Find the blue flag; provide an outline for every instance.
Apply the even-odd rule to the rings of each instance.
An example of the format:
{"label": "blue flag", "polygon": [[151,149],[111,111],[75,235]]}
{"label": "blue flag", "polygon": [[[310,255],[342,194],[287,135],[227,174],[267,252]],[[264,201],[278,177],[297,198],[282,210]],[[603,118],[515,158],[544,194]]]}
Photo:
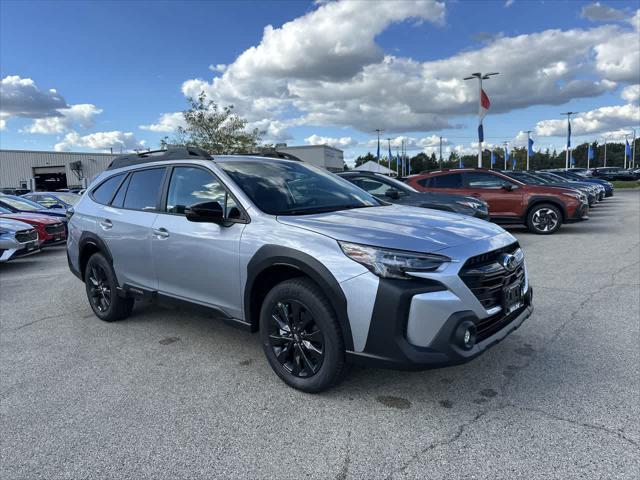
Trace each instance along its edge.
{"label": "blue flag", "polygon": [[570,155],[570,164],[571,166],[575,166],[575,160],[573,156],[573,152],[571,150]]}
{"label": "blue flag", "polygon": [[492,149],[491,154],[491,165],[492,167],[495,166],[496,162],[496,158],[495,153]]}
{"label": "blue flag", "polygon": [[534,155],[533,146],[534,142],[533,140],[529,138],[528,143],[528,152],[529,156],[533,156]]}
{"label": "blue flag", "polygon": [[507,146],[505,146],[505,168],[510,159],[509,151]]}
{"label": "blue flag", "polygon": [[512,170],[515,170],[516,169],[517,159],[515,155],[514,155],[512,159]]}
{"label": "blue flag", "polygon": [[459,163],[458,167],[460,168],[464,168],[464,163],[463,165],[462,157],[459,158]]}
{"label": "blue flag", "polygon": [[571,124],[569,119],[568,121],[568,131],[567,144],[567,148],[570,148],[571,146]]}
{"label": "blue flag", "polygon": [[591,144],[589,144],[588,149],[588,160],[590,160],[590,161],[594,159],[594,153],[593,148]]}
{"label": "blue flag", "polygon": [[378,140],[377,151],[377,159],[379,163],[380,157],[380,144]]}
{"label": "blue flag", "polygon": [[393,158],[391,150],[390,141],[389,142],[389,151],[388,155],[389,163],[389,168],[391,168],[391,162]]}
{"label": "blue flag", "polygon": [[632,155],[630,145],[628,141],[629,140],[625,140],[626,145],[625,147],[625,151],[628,158],[631,158]]}
{"label": "blue flag", "polygon": [[402,168],[402,159],[400,155],[398,154],[396,158],[397,165],[401,166],[400,167],[401,170]]}

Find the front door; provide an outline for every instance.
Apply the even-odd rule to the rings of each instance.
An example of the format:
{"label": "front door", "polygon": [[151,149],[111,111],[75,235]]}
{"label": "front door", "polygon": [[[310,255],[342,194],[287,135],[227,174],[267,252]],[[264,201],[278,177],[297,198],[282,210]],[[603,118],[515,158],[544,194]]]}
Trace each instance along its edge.
{"label": "front door", "polygon": [[[158,289],[160,293],[216,307],[235,318],[242,318],[242,299],[240,287],[239,253],[240,239],[245,224],[232,221],[241,217],[239,208],[224,186],[211,171],[202,167],[186,166],[176,166],[172,169],[165,202],[153,225],[152,254],[159,284]],[[225,211],[225,217],[231,220],[222,224],[189,221],[185,215],[185,208],[195,204],[218,201]]]}
{"label": "front door", "polygon": [[491,217],[520,217],[522,214],[522,190],[515,184],[500,176],[485,172],[464,172],[464,186],[460,193],[481,198],[489,204],[489,212]]}

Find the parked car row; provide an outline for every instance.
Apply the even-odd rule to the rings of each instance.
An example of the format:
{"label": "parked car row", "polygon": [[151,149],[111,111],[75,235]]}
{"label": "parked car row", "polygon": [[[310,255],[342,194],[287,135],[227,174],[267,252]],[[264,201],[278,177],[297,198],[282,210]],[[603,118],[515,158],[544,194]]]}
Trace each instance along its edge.
{"label": "parked car row", "polygon": [[597,179],[587,180],[571,172],[544,172],[504,170],[500,171],[477,168],[468,169],[446,169],[409,176],[406,180],[407,184],[419,191],[469,196],[487,202],[489,211],[489,219],[494,222],[505,224],[525,224],[531,232],[538,234],[551,234],[559,230],[563,223],[582,221],[588,219],[589,208],[593,207],[607,196],[613,195],[613,184]]}
{"label": "parked car row", "polygon": [[624,169],[620,167],[600,167],[581,171],[582,174],[588,177],[598,178],[610,181],[631,181],[640,179],[640,168],[630,169]]}
{"label": "parked car row", "polygon": [[[67,238],[67,221],[68,209],[77,202],[80,197],[69,193],[60,194],[56,192],[37,192],[21,196],[0,194],[0,262],[3,263],[27,255],[38,253],[40,249],[65,243]],[[37,198],[43,200],[45,204],[35,202],[29,198]]]}

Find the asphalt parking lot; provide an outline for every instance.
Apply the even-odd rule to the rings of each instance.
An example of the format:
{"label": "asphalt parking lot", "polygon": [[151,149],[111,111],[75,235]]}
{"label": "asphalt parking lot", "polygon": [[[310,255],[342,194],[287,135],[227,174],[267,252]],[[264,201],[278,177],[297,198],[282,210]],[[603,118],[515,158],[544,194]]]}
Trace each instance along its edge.
{"label": "asphalt parking lot", "polygon": [[549,237],[532,236],[523,228],[511,229],[525,250],[534,293],[535,314],[509,338],[466,366],[412,373],[352,367],[343,384],[321,395],[305,395],[285,386],[266,364],[257,337],[196,313],[138,304],[131,319],[114,324],[102,323],[91,313],[82,284],[68,270],[63,247],[0,266],[0,477],[4,479],[315,478],[355,479],[368,478],[636,478],[640,470],[640,353],[640,191],[619,192],[594,208],[588,222],[563,226],[559,233]]}

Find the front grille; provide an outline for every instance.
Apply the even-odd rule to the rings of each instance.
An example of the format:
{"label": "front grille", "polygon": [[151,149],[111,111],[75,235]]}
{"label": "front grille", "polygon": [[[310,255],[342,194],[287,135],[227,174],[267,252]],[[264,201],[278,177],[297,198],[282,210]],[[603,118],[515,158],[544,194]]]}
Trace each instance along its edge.
{"label": "front grille", "polygon": [[474,294],[483,306],[487,310],[501,305],[503,287],[519,281],[524,283],[524,263],[522,263],[512,272],[507,271],[498,261],[499,255],[506,253],[514,253],[519,247],[517,242],[506,247],[479,255],[471,258],[464,264],[459,274],[465,284]]}
{"label": "front grille", "polygon": [[63,223],[58,223],[56,224],[47,225],[45,226],[45,230],[48,234],[52,234],[64,233],[65,229]]}
{"label": "front grille", "polygon": [[23,243],[35,240],[38,238],[37,231],[33,229],[29,230],[23,230],[16,232],[15,237],[15,238],[18,242]]}

